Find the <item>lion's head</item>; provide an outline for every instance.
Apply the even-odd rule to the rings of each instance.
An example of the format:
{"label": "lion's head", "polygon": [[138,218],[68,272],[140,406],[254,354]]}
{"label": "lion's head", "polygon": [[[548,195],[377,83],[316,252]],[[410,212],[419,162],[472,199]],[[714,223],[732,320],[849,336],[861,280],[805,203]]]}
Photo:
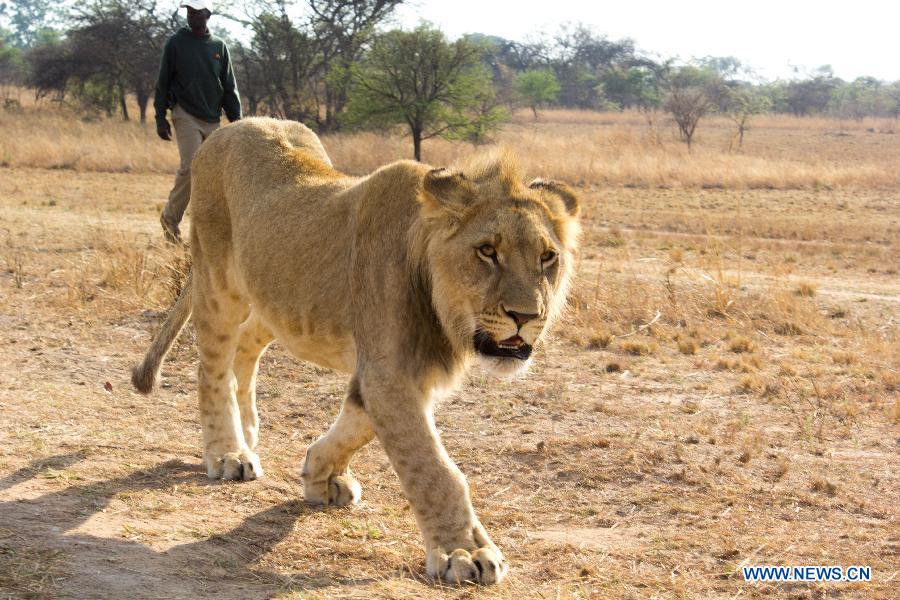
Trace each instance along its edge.
{"label": "lion's head", "polygon": [[456,169],[433,169],[426,174],[419,197],[428,231],[427,254],[433,291],[432,302],[447,335],[456,348],[475,353],[485,370],[500,376],[511,376],[527,368],[533,350],[564,305],[579,234],[578,216],[580,208],[576,194],[565,184],[539,179],[526,184],[521,180],[514,159],[505,153],[488,157]]}

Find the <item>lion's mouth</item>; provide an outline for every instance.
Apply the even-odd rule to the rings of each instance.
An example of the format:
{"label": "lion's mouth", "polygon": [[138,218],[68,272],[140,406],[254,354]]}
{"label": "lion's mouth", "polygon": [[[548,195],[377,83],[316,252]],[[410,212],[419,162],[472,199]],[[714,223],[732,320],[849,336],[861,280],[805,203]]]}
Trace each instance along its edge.
{"label": "lion's mouth", "polygon": [[475,335],[474,340],[474,346],[477,352],[487,356],[506,358],[514,358],[520,360],[528,360],[532,351],[532,346],[517,335],[512,337],[498,342],[494,340],[492,336],[483,330],[478,330]]}

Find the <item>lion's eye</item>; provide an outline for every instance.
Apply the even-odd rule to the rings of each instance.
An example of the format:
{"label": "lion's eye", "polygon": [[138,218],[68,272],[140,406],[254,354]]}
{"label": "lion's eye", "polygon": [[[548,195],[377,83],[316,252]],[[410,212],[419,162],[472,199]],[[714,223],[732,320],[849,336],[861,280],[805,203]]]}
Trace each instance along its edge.
{"label": "lion's eye", "polygon": [[477,248],[477,251],[481,257],[496,262],[497,260],[497,254],[496,250],[491,244],[485,244]]}
{"label": "lion's eye", "polygon": [[554,250],[548,250],[541,255],[540,258],[542,265],[547,266],[553,263],[556,259],[558,255]]}

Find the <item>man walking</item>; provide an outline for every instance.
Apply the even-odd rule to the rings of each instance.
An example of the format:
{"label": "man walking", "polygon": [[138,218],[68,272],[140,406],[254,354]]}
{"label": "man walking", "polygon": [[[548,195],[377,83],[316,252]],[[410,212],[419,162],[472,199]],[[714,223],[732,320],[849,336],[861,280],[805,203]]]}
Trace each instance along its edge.
{"label": "man walking", "polygon": [[190,172],[191,160],[203,141],[219,126],[220,116],[223,109],[229,121],[241,119],[241,104],[227,47],[221,39],[211,35],[207,27],[211,12],[204,1],[190,0],[180,4],[187,9],[188,28],[183,28],[168,39],[164,47],[154,100],[158,136],[167,141],[172,140],[172,128],[167,120],[167,109],[172,108],[172,120],[180,156],[180,166],[167,202],[160,219],[166,239],[174,244],[180,242],[180,223],[190,199]]}

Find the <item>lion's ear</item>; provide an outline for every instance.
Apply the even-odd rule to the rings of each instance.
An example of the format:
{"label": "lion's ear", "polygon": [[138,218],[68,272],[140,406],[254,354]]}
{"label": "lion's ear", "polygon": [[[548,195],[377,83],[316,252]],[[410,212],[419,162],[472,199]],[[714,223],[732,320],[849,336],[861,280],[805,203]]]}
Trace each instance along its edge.
{"label": "lion's ear", "polygon": [[571,216],[577,216],[580,212],[580,201],[578,195],[571,187],[564,183],[556,181],[543,179],[534,179],[528,186],[529,188],[543,190],[555,194],[562,202],[567,213]]}
{"label": "lion's ear", "polygon": [[476,196],[476,186],[461,173],[442,168],[430,170],[425,176],[423,184],[422,205],[429,212],[436,213],[440,211],[452,217],[460,217],[473,202]]}

